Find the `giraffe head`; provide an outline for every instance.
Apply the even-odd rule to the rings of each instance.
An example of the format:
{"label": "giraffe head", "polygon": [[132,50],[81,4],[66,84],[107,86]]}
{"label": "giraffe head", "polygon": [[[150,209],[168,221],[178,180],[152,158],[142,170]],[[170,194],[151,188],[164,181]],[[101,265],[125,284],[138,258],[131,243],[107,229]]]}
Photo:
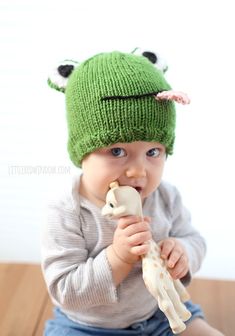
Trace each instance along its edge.
{"label": "giraffe head", "polygon": [[124,216],[131,215],[137,215],[142,216],[142,208],[140,196],[137,190],[132,187],[128,186],[119,186],[117,182],[110,183],[110,188],[111,188],[108,192],[106,196],[106,203],[102,210],[102,215],[103,215],[111,219],[116,219]]}

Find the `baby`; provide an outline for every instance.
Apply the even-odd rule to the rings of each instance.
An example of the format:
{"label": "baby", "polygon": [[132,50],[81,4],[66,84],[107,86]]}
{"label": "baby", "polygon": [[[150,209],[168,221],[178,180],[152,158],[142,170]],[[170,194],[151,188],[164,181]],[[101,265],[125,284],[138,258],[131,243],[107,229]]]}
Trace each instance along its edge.
{"label": "baby", "polygon": [[[159,308],[155,299],[146,288],[142,276],[141,257],[148,252],[150,239],[160,243],[162,257],[165,261],[173,279],[180,279],[184,285],[188,285],[194,273],[199,269],[205,253],[205,241],[191,225],[189,212],[183,206],[180,195],[176,188],[161,180],[167,156],[172,154],[175,137],[175,101],[185,104],[189,102],[187,96],[179,92],[172,91],[161,70],[157,67],[158,59],[153,53],[147,52],[141,55],[116,52],[98,54],[79,65],[71,62],[61,65],[49,80],[50,86],[65,93],[66,97],[68,132],[68,151],[75,166],[82,168],[82,173],[76,177],[68,193],[64,197],[49,204],[48,222],[44,232],[42,244],[42,268],[50,296],[56,308],[54,318],[46,323],[45,336],[60,335],[147,335],[162,336],[173,335],[168,321]],[[125,216],[117,220],[105,219],[101,213],[110,184],[116,180],[120,186],[132,186],[138,191],[141,199],[144,217],[132,216]],[[213,328],[205,321],[200,307],[189,301],[185,303],[192,316],[186,323],[188,327],[180,335],[218,336],[223,334]]]}

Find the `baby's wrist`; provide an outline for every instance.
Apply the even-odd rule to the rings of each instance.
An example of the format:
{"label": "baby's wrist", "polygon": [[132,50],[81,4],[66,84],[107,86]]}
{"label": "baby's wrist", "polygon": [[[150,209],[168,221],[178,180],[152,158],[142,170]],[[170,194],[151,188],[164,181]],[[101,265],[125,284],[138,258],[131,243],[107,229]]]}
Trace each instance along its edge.
{"label": "baby's wrist", "polygon": [[106,253],[109,264],[111,268],[112,272],[113,279],[115,286],[118,286],[127,276],[132,269],[134,265],[134,263],[131,264],[126,262],[126,261],[121,259],[119,255],[116,254],[114,249],[113,249],[112,245],[109,245],[106,249]]}
{"label": "baby's wrist", "polygon": [[118,253],[112,243],[110,246],[110,250],[111,249],[113,255],[115,255],[113,256],[124,264],[128,265],[132,265],[132,266],[137,262],[135,261],[131,261],[127,260],[124,258]]}

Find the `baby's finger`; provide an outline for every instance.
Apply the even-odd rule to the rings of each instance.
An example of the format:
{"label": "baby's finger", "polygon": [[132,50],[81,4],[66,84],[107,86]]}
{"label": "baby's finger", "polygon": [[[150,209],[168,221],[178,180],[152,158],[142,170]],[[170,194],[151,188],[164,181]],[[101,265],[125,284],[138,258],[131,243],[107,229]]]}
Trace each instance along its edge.
{"label": "baby's finger", "polygon": [[184,276],[188,271],[188,261],[186,256],[184,255],[182,255],[178,261],[173,269],[169,269],[169,271],[171,275],[174,279],[178,279]]}
{"label": "baby's finger", "polygon": [[173,239],[169,239],[165,240],[160,243],[161,251],[161,258],[166,259],[168,259],[175,245],[175,243]]}
{"label": "baby's finger", "polygon": [[177,247],[174,247],[169,257],[167,262],[167,266],[170,268],[174,268],[176,264],[177,264],[181,257],[182,257],[183,253],[182,249],[181,249]]}
{"label": "baby's finger", "polygon": [[186,277],[186,273],[187,274],[189,270],[187,269],[183,270],[182,272],[177,275],[177,279],[182,279],[185,275]]}
{"label": "baby's finger", "polygon": [[129,237],[128,236],[128,241],[131,246],[135,246],[138,245],[143,244],[151,239],[151,235],[150,231],[145,231],[147,232],[140,232],[133,235]]}
{"label": "baby's finger", "polygon": [[131,248],[131,253],[135,255],[140,255],[138,256],[145,254],[149,251],[149,244],[144,244],[136,246],[135,246]]}
{"label": "baby's finger", "polygon": [[149,223],[151,222],[151,217],[147,216],[145,216],[144,215],[143,220]]}
{"label": "baby's finger", "polygon": [[148,222],[144,221],[145,222],[140,222],[132,224],[131,224],[124,229],[125,231],[126,236],[131,236],[135,234],[140,232],[144,232],[149,231],[150,233],[150,224]]}
{"label": "baby's finger", "polygon": [[120,218],[118,222],[118,226],[120,229],[124,229],[131,224],[136,223],[141,221],[141,217],[137,216],[126,216],[121,218]]}

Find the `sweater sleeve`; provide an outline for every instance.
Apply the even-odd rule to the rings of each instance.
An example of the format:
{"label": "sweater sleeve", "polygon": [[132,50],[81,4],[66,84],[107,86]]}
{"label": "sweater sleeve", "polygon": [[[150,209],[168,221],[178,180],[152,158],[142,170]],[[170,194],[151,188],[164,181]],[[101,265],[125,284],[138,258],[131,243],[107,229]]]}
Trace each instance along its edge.
{"label": "sweater sleeve", "polygon": [[42,269],[49,293],[52,299],[53,303],[62,308],[69,310],[85,309],[93,306],[113,303],[117,301],[117,294],[116,289],[113,283],[112,274],[106,255],[106,249],[102,250],[94,257],[89,257],[85,241],[83,237],[81,225],[79,221],[79,216],[71,204],[71,202],[60,201],[59,203],[50,203],[48,207],[48,219],[43,233],[42,242]]}
{"label": "sweater sleeve", "polygon": [[170,232],[170,236],[178,239],[182,243],[186,250],[189,260],[189,272],[182,280],[186,285],[190,282],[192,275],[200,269],[201,265],[206,253],[206,244],[204,239],[196,229],[192,225],[191,220],[191,216],[188,210],[184,206],[180,195],[178,191],[175,187],[172,187],[174,191],[170,194],[173,195],[169,203],[172,221],[172,224]]}

